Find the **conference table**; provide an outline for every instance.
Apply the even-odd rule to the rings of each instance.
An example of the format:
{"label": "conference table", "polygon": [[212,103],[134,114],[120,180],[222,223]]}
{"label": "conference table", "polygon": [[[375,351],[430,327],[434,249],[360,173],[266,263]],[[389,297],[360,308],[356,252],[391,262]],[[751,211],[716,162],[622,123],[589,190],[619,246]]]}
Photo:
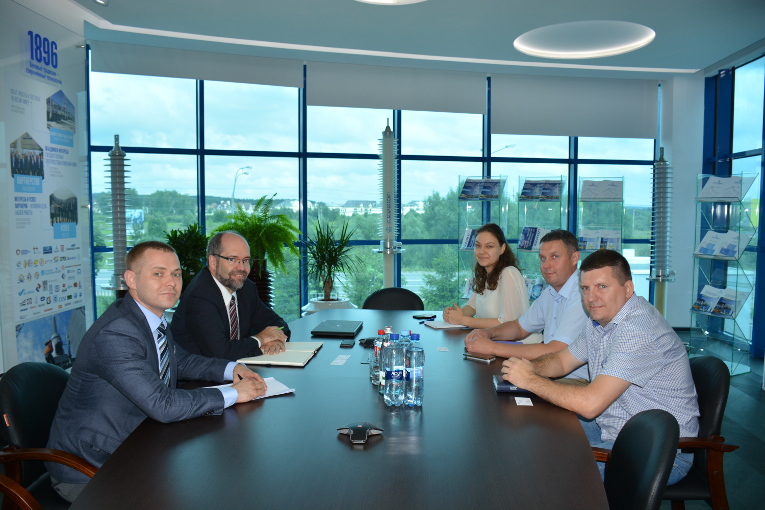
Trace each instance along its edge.
{"label": "conference table", "polygon": [[[324,345],[304,368],[267,366],[254,369],[264,377],[271,377],[295,389],[294,393],[236,405],[217,416],[200,417],[166,425],[147,418],[120,446],[83,490],[71,509],[230,509],[371,508],[441,509],[448,508],[558,509],[607,509],[606,496],[590,447],[575,414],[528,394],[532,405],[516,404],[517,394],[495,392],[491,377],[501,371],[501,358],[489,364],[463,359],[465,330],[433,330],[412,317],[414,311],[325,310],[290,322],[293,341],[311,341],[310,330],[325,319],[363,320],[363,328],[355,339],[373,336],[383,326],[420,333],[425,352],[424,401],[422,408],[386,407],[376,387],[370,383],[368,357],[371,350],[357,343],[351,348],[339,348],[340,339],[317,339]],[[385,429],[362,445],[355,445],[336,429],[361,420]],[[336,364],[338,356],[350,356]]]}

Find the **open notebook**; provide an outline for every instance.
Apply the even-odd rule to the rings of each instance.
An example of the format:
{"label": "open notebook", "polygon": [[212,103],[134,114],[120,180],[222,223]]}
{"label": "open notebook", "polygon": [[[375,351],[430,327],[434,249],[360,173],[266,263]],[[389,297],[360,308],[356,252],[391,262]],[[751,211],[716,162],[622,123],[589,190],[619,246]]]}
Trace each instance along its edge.
{"label": "open notebook", "polygon": [[269,355],[267,354],[239,359],[236,362],[253,365],[268,365],[289,366],[304,367],[309,361],[322,346],[323,342],[294,342],[290,341],[285,343],[286,351],[276,354]]}

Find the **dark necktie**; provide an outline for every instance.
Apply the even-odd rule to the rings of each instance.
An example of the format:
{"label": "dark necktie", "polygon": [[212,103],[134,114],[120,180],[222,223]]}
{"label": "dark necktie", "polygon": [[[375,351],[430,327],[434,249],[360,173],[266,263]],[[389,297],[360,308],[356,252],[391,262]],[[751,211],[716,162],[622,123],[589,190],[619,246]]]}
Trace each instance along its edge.
{"label": "dark necktie", "polygon": [[230,340],[237,340],[239,337],[239,329],[237,309],[236,302],[236,295],[232,295],[229,305],[229,312],[230,334]]}
{"label": "dark necktie", "polygon": [[160,361],[160,377],[167,386],[170,382],[169,365],[169,355],[168,344],[166,334],[166,326],[163,320],[157,329],[157,342],[159,347]]}

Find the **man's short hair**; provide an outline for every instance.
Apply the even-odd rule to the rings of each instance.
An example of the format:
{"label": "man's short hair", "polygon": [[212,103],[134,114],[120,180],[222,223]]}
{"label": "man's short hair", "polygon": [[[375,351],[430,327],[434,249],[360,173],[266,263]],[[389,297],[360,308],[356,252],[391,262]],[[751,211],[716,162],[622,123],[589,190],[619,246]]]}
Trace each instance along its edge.
{"label": "man's short hair", "polygon": [[207,250],[207,255],[208,259],[211,255],[216,255],[220,254],[222,247],[222,238],[224,234],[232,234],[237,236],[241,238],[247,243],[246,239],[242,235],[235,231],[231,230],[227,230],[218,232],[213,235],[208,243]]}
{"label": "man's short hair", "polygon": [[604,249],[593,252],[581,263],[580,270],[582,273],[593,270],[609,267],[612,269],[612,275],[616,278],[620,285],[624,285],[628,281],[632,281],[631,269],[628,261],[617,251]]}
{"label": "man's short hair", "polygon": [[175,249],[168,244],[158,241],[145,241],[135,245],[127,254],[125,261],[127,270],[135,271],[135,269],[143,255],[148,250],[153,249],[165,252],[176,253]]}
{"label": "man's short hair", "polygon": [[540,242],[541,243],[556,241],[562,241],[566,247],[570,255],[579,251],[578,240],[574,234],[569,231],[561,229],[555,229],[543,236]]}

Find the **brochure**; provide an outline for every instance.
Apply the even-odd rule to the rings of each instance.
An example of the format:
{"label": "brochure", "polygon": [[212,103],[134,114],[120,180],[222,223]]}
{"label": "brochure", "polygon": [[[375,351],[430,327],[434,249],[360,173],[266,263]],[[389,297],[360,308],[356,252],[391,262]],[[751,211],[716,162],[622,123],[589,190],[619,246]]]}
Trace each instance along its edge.
{"label": "brochure", "polygon": [[623,193],[623,181],[619,180],[583,180],[579,199],[582,201],[622,201]]}

